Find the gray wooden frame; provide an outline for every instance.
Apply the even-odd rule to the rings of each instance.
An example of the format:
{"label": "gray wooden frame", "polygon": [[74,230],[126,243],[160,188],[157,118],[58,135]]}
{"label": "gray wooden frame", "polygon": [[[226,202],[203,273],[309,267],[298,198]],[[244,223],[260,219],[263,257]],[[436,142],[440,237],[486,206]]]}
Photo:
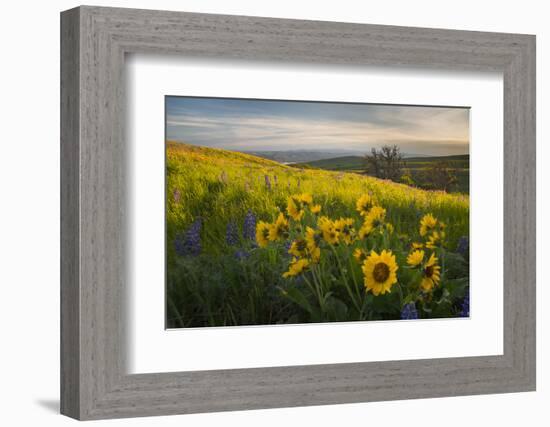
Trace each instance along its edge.
{"label": "gray wooden frame", "polygon": [[[157,11],[90,7],[84,6],[61,13],[61,413],[79,419],[94,419],[329,404],[535,390],[535,36],[527,35],[461,31]],[[486,70],[503,72],[504,80],[504,355],[495,356],[359,363],[128,375],[125,369],[125,305],[126,265],[124,99],[124,62],[126,53],[163,53],[197,57],[239,58],[327,64],[413,66],[455,70]]]}

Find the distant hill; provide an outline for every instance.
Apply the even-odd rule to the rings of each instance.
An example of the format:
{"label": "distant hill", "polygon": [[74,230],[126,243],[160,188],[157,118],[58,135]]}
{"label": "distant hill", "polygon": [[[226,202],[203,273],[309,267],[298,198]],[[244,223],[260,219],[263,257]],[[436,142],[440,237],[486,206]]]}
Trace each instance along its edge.
{"label": "distant hill", "polygon": [[414,162],[421,161],[419,162],[428,161],[464,161],[469,162],[469,154],[462,155],[439,156],[419,156],[405,158],[407,162]]}
{"label": "distant hill", "polygon": [[[469,155],[453,155],[449,156],[415,157],[404,158],[405,168],[409,170],[417,184],[421,186],[425,184],[425,171],[435,163],[443,161],[447,162],[454,171],[458,180],[458,191],[465,193],[469,193]],[[297,163],[290,166],[308,169],[320,169],[333,171],[365,173],[365,161],[363,156],[342,156],[333,158],[301,163]]]}
{"label": "distant hill", "polygon": [[[362,158],[364,154],[364,151],[350,150],[343,150],[339,151],[333,150],[329,151],[317,150],[296,150],[272,151],[262,150],[254,151],[236,150],[239,152],[264,158],[282,163],[306,163],[315,162],[321,160],[348,157],[357,157]],[[431,157],[428,155],[424,155],[412,153],[403,153],[403,158],[418,158]]]}
{"label": "distant hill", "polygon": [[[348,155],[351,153],[344,151],[340,152],[332,151],[321,151],[299,150],[289,150],[287,151],[240,151],[243,153],[260,157],[279,162],[280,163],[302,163],[334,158]],[[352,154],[356,154],[354,151]]]}
{"label": "distant hill", "polygon": [[[365,161],[363,156],[342,156],[338,157],[298,163],[297,163],[292,166],[301,167],[318,168],[328,170],[346,171],[361,170],[365,168]],[[450,162],[453,166],[463,168],[469,168],[469,155],[453,155],[449,156],[433,156],[404,158],[405,163],[407,168],[416,169],[425,167],[434,162],[445,161]]]}
{"label": "distant hill", "polygon": [[314,168],[329,170],[346,171],[364,169],[365,162],[363,156],[343,156],[341,157],[331,158],[314,161],[298,163],[291,166],[299,167]]}

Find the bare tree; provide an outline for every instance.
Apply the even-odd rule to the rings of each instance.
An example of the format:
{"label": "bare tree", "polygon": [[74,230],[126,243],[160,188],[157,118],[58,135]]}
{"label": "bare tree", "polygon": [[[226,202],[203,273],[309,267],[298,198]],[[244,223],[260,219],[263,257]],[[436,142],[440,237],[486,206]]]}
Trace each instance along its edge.
{"label": "bare tree", "polygon": [[369,174],[379,178],[397,181],[401,178],[404,165],[403,157],[398,146],[394,145],[392,146],[386,145],[377,150],[376,148],[372,148],[370,154],[365,155],[366,171]]}
{"label": "bare tree", "polygon": [[447,161],[440,161],[427,169],[424,174],[424,180],[427,188],[442,190],[448,192],[457,184],[458,180],[454,169]]}

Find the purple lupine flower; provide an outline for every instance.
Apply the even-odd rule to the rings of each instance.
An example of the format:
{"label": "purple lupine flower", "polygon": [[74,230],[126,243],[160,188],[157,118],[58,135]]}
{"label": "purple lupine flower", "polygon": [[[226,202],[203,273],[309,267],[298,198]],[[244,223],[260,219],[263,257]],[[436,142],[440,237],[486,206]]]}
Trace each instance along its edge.
{"label": "purple lupine flower", "polygon": [[288,240],[286,241],[285,241],[283,245],[285,255],[286,254],[288,254],[288,252],[290,249],[292,245],[292,241]]}
{"label": "purple lupine flower", "polygon": [[236,224],[232,221],[231,221],[227,223],[226,232],[226,243],[231,246],[235,246],[238,243],[239,239],[238,229]]}
{"label": "purple lupine flower", "polygon": [[265,175],[265,185],[267,189],[267,190],[271,190],[271,182],[269,176],[270,175]]}
{"label": "purple lupine flower", "polygon": [[250,255],[250,253],[244,250],[240,249],[238,249],[235,253],[234,255],[237,260],[241,261],[247,259]]}
{"label": "purple lupine flower", "polygon": [[470,301],[469,294],[467,294],[464,298],[462,305],[462,309],[460,313],[460,317],[469,317],[470,315]]}
{"label": "purple lupine flower", "polygon": [[181,256],[189,255],[194,256],[199,255],[201,251],[201,238],[200,234],[202,227],[202,220],[200,217],[195,220],[185,232],[177,235],[174,242],[175,246],[176,253]]}
{"label": "purple lupine flower", "polygon": [[461,236],[459,240],[456,251],[460,254],[465,258],[467,258],[469,253],[469,241],[468,236]]}
{"label": "purple lupine flower", "polygon": [[278,183],[278,179],[277,175],[274,175],[273,177],[274,185],[277,185]]}
{"label": "purple lupine flower", "polygon": [[243,235],[244,239],[255,241],[256,239],[256,217],[250,208],[244,218],[243,231]]}
{"label": "purple lupine flower", "polygon": [[416,303],[410,302],[403,307],[401,313],[401,319],[408,320],[414,319],[418,319],[418,313],[415,304]]}

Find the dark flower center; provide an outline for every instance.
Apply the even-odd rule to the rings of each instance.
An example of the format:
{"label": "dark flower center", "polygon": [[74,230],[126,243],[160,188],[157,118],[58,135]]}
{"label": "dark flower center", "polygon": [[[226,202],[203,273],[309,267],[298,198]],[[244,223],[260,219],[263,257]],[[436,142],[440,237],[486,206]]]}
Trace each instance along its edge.
{"label": "dark flower center", "polygon": [[387,264],[383,263],[377,263],[374,268],[373,272],[373,276],[375,280],[379,283],[381,283],[385,282],[388,278],[390,274],[390,270]]}
{"label": "dark flower center", "polygon": [[296,243],[296,247],[298,251],[303,252],[307,248],[307,244],[306,242],[302,240],[298,240]]}
{"label": "dark flower center", "polygon": [[434,272],[434,268],[433,266],[429,266],[425,268],[425,275],[427,278],[431,278],[433,276]]}

